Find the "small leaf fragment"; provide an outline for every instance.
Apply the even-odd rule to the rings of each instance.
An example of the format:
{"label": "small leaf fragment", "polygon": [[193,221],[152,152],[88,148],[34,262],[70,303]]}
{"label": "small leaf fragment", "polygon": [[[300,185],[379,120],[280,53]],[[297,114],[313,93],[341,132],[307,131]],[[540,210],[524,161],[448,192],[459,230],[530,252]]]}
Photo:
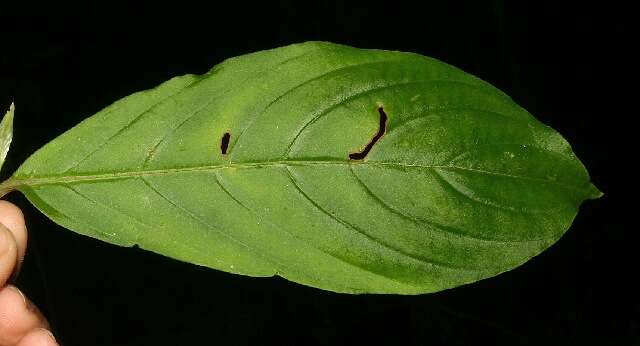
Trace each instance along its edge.
{"label": "small leaf fragment", "polygon": [[14,105],[12,102],[9,109],[5,114],[0,123],[0,168],[2,168],[4,162],[8,152],[9,151],[13,136],[13,127],[14,109]]}

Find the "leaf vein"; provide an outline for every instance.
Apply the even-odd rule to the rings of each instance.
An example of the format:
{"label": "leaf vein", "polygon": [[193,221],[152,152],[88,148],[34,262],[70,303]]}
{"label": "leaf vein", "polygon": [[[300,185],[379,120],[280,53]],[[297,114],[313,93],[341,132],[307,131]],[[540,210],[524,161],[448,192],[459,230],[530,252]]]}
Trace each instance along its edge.
{"label": "leaf vein", "polygon": [[115,138],[121,134],[141,119],[167,100],[176,96],[184,92],[187,88],[206,79],[201,77],[196,79],[183,87],[178,91],[160,100],[152,105],[148,108],[137,115],[115,133],[105,140],[97,147],[64,171],[64,173],[68,172],[74,169],[84,162],[96,153],[104,148],[111,140]]}
{"label": "leaf vein", "polygon": [[[268,256],[263,252],[232,236],[224,232],[218,227],[211,224],[201,218],[192,212],[185,208],[180,206],[158,190],[152,183],[143,177],[140,177],[141,181],[150,189],[173,207],[197,222],[221,235],[231,241],[257,254],[261,257],[269,262],[275,263],[279,266],[283,265],[280,262]],[[236,202],[236,199],[231,196]],[[240,203],[240,205],[245,206]]]}
{"label": "leaf vein", "polygon": [[463,172],[468,172],[534,181],[558,186],[567,189],[582,192],[580,187],[567,185],[555,180],[506,173],[453,165],[432,165],[396,162],[365,161],[321,160],[307,159],[305,160],[286,160],[255,162],[242,162],[195,166],[188,166],[173,168],[165,168],[146,170],[117,171],[106,173],[95,172],[67,175],[55,175],[36,177],[31,176],[25,177],[13,176],[0,185],[2,189],[12,190],[24,186],[32,186],[82,181],[114,180],[142,176],[152,176],[216,170],[223,169],[247,169],[267,167],[292,166],[311,166],[315,165],[322,166],[355,166],[359,165],[375,167],[389,167],[395,169],[428,169],[457,170]]}
{"label": "leaf vein", "polygon": [[463,271],[474,271],[479,270],[476,268],[469,268],[460,266],[456,266],[446,263],[436,261],[412,254],[392,246],[374,237],[355,225],[352,224],[328,211],[318,203],[308,196],[306,192],[302,188],[288,166],[285,170],[286,170],[288,177],[300,195],[302,196],[319,211],[345,227],[354,231],[363,236],[370,241],[382,247],[412,260],[431,266],[439,267],[452,270]]}
{"label": "leaf vein", "polygon": [[239,143],[240,140],[245,132],[253,126],[256,120],[264,115],[271,107],[274,104],[286,96],[308,84],[326,77],[335,73],[341,73],[347,70],[364,66],[399,61],[403,61],[400,59],[383,59],[385,60],[380,60],[343,66],[332,70],[327,71],[319,75],[304,81],[287,90],[275,98],[264,107],[259,113],[252,117],[250,121],[241,131],[234,143]]}
{"label": "leaf vein", "polygon": [[156,142],[149,151],[142,164],[140,168],[146,168],[151,161],[153,157],[157,156],[158,152],[156,151],[165,140],[171,135],[177,131],[195,116],[199,114],[203,110],[210,105],[215,99],[211,98],[210,100],[190,114],[182,121],[176,126],[171,129],[171,130],[164,133],[161,139]]}
{"label": "leaf vein", "polygon": [[401,86],[415,84],[423,84],[446,83],[460,84],[476,88],[480,88],[479,86],[465,82],[453,80],[442,80],[432,79],[430,80],[404,81],[396,83],[387,84],[382,86],[378,85],[367,89],[361,90],[342,98],[337,102],[332,104],[325,108],[319,110],[301,127],[297,131],[295,135],[288,145],[284,154],[283,158],[287,159],[292,149],[305,129],[333,110],[347,102],[372,93],[386,89]]}
{"label": "leaf vein", "polygon": [[450,179],[441,173],[440,173],[438,169],[433,169],[434,175],[442,184],[445,188],[465,198],[473,202],[497,209],[512,212],[519,212],[527,214],[535,214],[535,212],[521,208],[520,210],[516,208],[503,205],[486,200],[475,197],[471,194],[461,189],[457,184],[450,181]]}
{"label": "leaf vein", "polygon": [[350,171],[363,189],[375,200],[386,209],[396,215],[418,224],[426,225],[442,234],[448,234],[467,239],[478,241],[503,244],[519,244],[527,242],[533,242],[540,241],[539,239],[533,240],[524,240],[520,241],[510,240],[504,240],[487,238],[469,234],[456,228],[441,225],[433,221],[407,214],[389,204],[375,193],[372,190],[358,175],[353,169],[353,167],[350,167]]}
{"label": "leaf vein", "polygon": [[[103,202],[97,201],[82,193],[68,184],[62,185],[70,190],[79,196],[95,205],[100,205],[105,208],[114,211],[119,214],[145,227],[146,229],[151,230],[154,228],[153,226],[141,221],[126,213],[114,207]],[[136,232],[136,238],[131,241],[135,244],[138,243],[140,236],[140,232]],[[176,244],[180,244],[170,237],[166,237],[170,242]],[[164,231],[165,235],[169,234],[165,229],[161,227],[156,227]]]}

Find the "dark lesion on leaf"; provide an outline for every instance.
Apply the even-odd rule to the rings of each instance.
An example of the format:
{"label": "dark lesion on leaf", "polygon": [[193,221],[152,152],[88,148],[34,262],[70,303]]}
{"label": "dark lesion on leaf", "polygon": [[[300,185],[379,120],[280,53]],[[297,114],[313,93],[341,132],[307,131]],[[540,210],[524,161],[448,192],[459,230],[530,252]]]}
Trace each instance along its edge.
{"label": "dark lesion on leaf", "polygon": [[225,132],[222,137],[221,140],[220,148],[223,155],[227,154],[227,151],[230,139],[231,134],[229,132]]}
{"label": "dark lesion on leaf", "polygon": [[379,129],[378,131],[369,142],[362,151],[358,152],[350,153],[349,155],[349,159],[354,160],[360,160],[364,159],[372,148],[377,142],[384,134],[386,130],[387,116],[383,108],[379,106],[378,111],[380,115]]}

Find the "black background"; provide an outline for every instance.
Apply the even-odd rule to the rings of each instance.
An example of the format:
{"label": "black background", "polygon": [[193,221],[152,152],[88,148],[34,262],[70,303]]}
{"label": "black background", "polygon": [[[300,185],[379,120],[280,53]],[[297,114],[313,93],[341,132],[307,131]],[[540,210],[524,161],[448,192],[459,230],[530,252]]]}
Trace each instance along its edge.
{"label": "black background", "polygon": [[282,2],[191,5],[116,5],[111,2],[80,6],[8,4],[3,0],[0,4],[0,108],[5,110],[13,99],[17,105],[14,142],[2,175],[6,177],[37,148],[110,103],[133,92],[149,88],[176,75],[204,72],[227,57],[308,40],[326,40],[360,47],[413,51],[451,63],[498,86],[542,121],[564,134],[590,172],[593,180],[606,196],[585,203],[570,230],[557,244],[519,268],[485,281],[434,294],[417,296],[341,295],[301,286],[278,278],[248,278],[193,266],[140,250],[111,246],[62,229],[37,212],[18,192],[7,197],[24,209],[30,231],[30,247],[18,285],[43,309],[62,345],[363,345],[386,343],[396,345],[640,345],[640,306],[633,282],[637,260],[629,235],[634,229],[624,222],[623,197],[630,192],[623,173],[632,169],[632,138],[622,133],[639,111],[631,106],[638,87],[632,84],[630,48],[638,43],[630,35],[631,10],[608,2],[607,6],[510,1],[445,2],[419,5],[394,1],[377,4],[369,2]]}

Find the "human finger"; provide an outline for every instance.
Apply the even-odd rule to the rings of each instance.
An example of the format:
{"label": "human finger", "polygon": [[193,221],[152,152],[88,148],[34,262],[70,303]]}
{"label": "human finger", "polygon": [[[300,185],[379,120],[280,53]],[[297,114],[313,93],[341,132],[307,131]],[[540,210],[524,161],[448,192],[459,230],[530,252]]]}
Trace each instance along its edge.
{"label": "human finger", "polygon": [[0,345],[14,345],[19,342],[22,338],[34,329],[39,328],[48,328],[48,324],[42,315],[38,310],[22,293],[19,289],[10,285],[0,289]]}
{"label": "human finger", "polygon": [[57,346],[58,344],[55,339],[52,333],[46,329],[38,328],[31,331],[26,335],[22,338],[16,346]]}
{"label": "human finger", "polygon": [[8,229],[13,235],[17,248],[18,268],[14,268],[17,272],[26,252],[27,242],[27,231],[23,214],[18,207],[8,201],[0,200],[0,223]]}
{"label": "human finger", "polygon": [[13,272],[18,260],[18,249],[17,243],[13,234],[9,229],[0,224],[0,288],[3,287]]}

